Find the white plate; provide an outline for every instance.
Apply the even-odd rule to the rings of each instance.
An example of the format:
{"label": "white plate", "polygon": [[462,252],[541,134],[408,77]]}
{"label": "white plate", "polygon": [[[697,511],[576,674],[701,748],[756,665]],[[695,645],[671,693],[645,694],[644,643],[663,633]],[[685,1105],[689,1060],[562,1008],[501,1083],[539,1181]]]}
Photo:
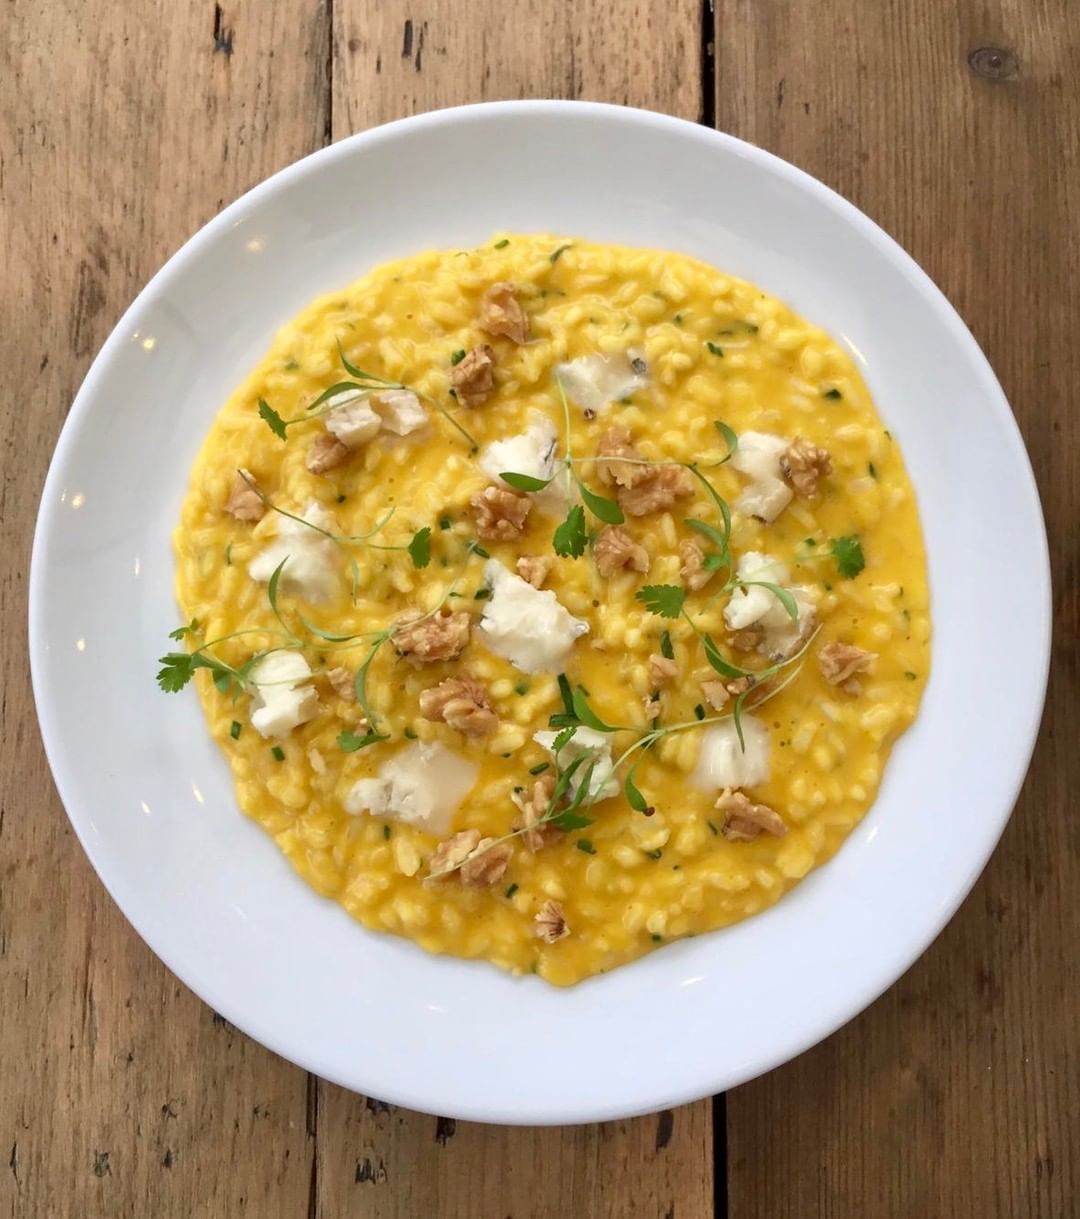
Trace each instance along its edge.
{"label": "white plate", "polygon": [[[792,1057],[849,1020],[896,979],[937,935],[981,871],[1007,819],[1028,763],[1044,700],[1051,606],[1044,528],[1030,467],[1004,396],[968,330],[922,270],[866,217],[815,180],[766,153],[697,125],[653,114],[591,104],[528,102],[478,106],[420,116],[365,133],[310,156],[250,192],[199,232],[142,291],[98,355],[67,419],[44,490],[31,568],[31,657],[40,721],[55,780],[74,827],[103,882],[148,945],[206,1002],[263,1044],[333,1082],[418,1109],[487,1121],[549,1123],[604,1119],[657,1109],[732,1087]],[[312,299],[387,259],[429,247],[476,244],[496,229],[539,230],[683,251],[754,281],[845,341],[860,361],[884,418],[901,442],[919,495],[933,587],[934,668],[919,719],[895,751],[877,804],[836,856],[771,910],[732,929],[683,942],[568,991],[506,976],[489,966],[429,956],[402,939],[372,934],[304,885],[260,828],[237,812],[227,767],[206,732],[194,694],[166,698],[154,686],[155,661],[177,620],[170,539],[192,460],[219,405],[265,351],[275,330]]]}

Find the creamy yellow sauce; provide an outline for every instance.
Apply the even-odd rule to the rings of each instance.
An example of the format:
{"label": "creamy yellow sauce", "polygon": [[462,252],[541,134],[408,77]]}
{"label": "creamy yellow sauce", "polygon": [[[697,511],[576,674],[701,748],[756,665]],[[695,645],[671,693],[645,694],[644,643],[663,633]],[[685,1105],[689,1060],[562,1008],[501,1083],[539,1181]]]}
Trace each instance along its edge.
{"label": "creamy yellow sauce", "polygon": [[[245,467],[275,504],[296,513],[312,498],[330,510],[344,535],[364,534],[392,507],[395,515],[371,541],[404,547],[422,526],[432,528],[430,565],[418,570],[405,552],[343,545],[339,591],[327,602],[304,604],[282,590],[278,606],[316,675],[337,664],[355,670],[367,653],[364,640],[338,645],[309,636],[296,614],[339,636],[382,629],[407,610],[430,610],[458,580],[449,608],[480,616],[483,560],[465,551],[475,533],[468,500],[490,483],[456,430],[434,410],[422,438],[380,434],[331,472],[309,474],[304,455],[321,422],[297,425],[283,443],[257,415],[259,398],[290,419],[344,375],[339,356],[450,407],[480,445],[522,432],[532,407],[552,418],[566,443],[553,365],[592,353],[642,352],[649,385],[589,421],[572,411],[572,450],[587,456],[613,422],[629,427],[646,456],[709,463],[725,455],[714,419],[735,429],[804,436],[830,451],[833,469],[816,500],[797,498],[769,525],[735,514],[732,551],[763,550],[791,565],[792,581],[815,589],[820,630],[790,685],[757,712],[771,737],[771,778],[749,794],[783,815],[788,832],[737,843],[717,833],[716,795],[690,785],[703,729],[674,732],[647,754],[634,779],[657,811],[646,818],[621,795],[592,806],[593,824],[531,854],[517,838],[506,875],[492,888],[466,888],[455,876],[424,882],[436,839],[408,825],[344,811],[345,794],[412,739],[437,740],[479,765],[479,780],[456,813],[453,829],[506,835],[519,816],[510,796],[548,756],[531,738],[562,705],[555,675],[525,676],[486,648],[476,629],[460,659],[415,668],[382,646],[368,674],[368,697],[389,740],[346,754],[338,734],[358,730],[359,710],[316,676],[321,710],[278,742],[262,738],[249,723],[250,695],[218,692],[206,671],[195,676],[209,725],[232,766],[240,808],[266,828],[305,880],[369,927],[406,936],[430,951],[480,959],[563,986],[632,960],[668,941],[726,926],[766,908],[834,852],[873,803],[891,745],[916,715],[931,659],[927,577],[918,511],[897,440],[886,431],[851,357],[828,335],[755,287],[682,255],[507,233],[474,250],[426,253],[378,268],[353,285],[316,302],[277,335],[267,356],[221,409],[197,458],[175,538],[178,596],[185,618],[199,620],[198,644],[257,627],[210,650],[237,667],[257,649],[280,643],[265,586],[249,578],[247,563],[272,537],[281,518],[271,511],[254,527],[223,512],[238,467]],[[669,510],[627,521],[627,529],[649,554],[650,570],[601,578],[592,557],[558,558],[546,585],[591,630],[575,644],[565,671],[609,722],[644,725],[650,657],[669,630],[680,679],[662,695],[661,724],[696,720],[706,659],[687,622],[661,620],[634,598],[642,585],[680,584],[678,548],[687,515],[719,524],[717,509],[700,488]],[[466,672],[486,685],[501,723],[494,735],[478,742],[418,714],[420,691]],[[523,346],[481,333],[476,324],[479,297],[496,280],[516,283],[533,335]],[[487,341],[496,353],[496,390],[485,404],[466,410],[449,397],[451,356]],[[826,683],[814,658],[818,647],[839,639],[877,655],[857,695]],[[521,541],[482,543],[512,570],[518,554],[551,555],[556,518],[532,511]],[[725,598],[711,586],[687,594],[687,611],[723,645]],[[846,580],[831,557],[818,558],[832,538],[856,536],[866,569]],[[547,899],[559,903],[571,933],[553,944],[538,938],[535,915]],[[731,503],[747,482],[727,465],[708,471],[714,486]],[[636,738],[620,732],[615,754]],[[354,597],[348,559],[360,573]],[[601,491],[587,464],[581,476]]]}

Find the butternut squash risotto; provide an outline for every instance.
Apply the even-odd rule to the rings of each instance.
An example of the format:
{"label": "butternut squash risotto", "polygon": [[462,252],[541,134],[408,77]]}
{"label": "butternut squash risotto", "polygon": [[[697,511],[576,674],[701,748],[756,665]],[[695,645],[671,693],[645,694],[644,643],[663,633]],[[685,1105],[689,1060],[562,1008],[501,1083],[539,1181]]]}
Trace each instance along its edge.
{"label": "butternut squash risotto", "polygon": [[930,665],[927,574],[916,503],[897,442],[883,426],[851,357],[826,334],[756,287],[678,254],[508,233],[477,249],[427,253],[378,268],[352,286],[318,301],[278,334],[268,355],[219,412],[196,462],[175,539],[183,621],[157,680],[170,693],[194,680],[212,732],[232,766],[240,808],[266,828],[305,880],[368,927],[405,936],[430,951],[480,959],[563,986],[630,961],[669,941],[722,927],[761,911],[834,852],[873,802],[891,745],[915,716]]}

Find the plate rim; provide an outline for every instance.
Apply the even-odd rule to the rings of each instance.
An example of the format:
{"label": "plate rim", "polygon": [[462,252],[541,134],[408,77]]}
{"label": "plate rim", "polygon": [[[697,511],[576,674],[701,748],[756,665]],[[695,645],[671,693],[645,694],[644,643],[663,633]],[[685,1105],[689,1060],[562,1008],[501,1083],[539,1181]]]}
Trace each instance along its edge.
{"label": "plate rim", "polygon": [[[547,1125],[573,1124],[634,1116],[711,1095],[760,1076],[797,1057],[850,1022],[894,984],[928,950],[968,896],[1004,833],[1030,768],[1045,708],[1052,644],[1052,580],[1045,518],[1030,458],[1008,400],[984,352],[948,297],[906,250],[866,213],[815,177],[773,153],[731,135],[682,118],[648,110],[598,102],[534,99],[475,103],[413,114],[357,133],[303,156],[255,184],[187,238],[150,278],[119,317],[89,367],[60,429],[39,498],[28,579],[28,627],[31,679],[41,738],[55,788],[69,821],[98,878],[131,927],[158,959],[205,1003],[259,1043],[302,1069],[356,1091],[358,1085],[318,1060],[317,1051],[298,1054],[278,1037],[248,1031],[260,1023],[249,1018],[250,1008],[237,1015],[232,1001],[212,1002],[173,962],[173,951],[161,951],[118,899],[109,878],[112,870],[87,831],[90,817],[73,815],[69,808],[85,805],[76,776],[67,772],[59,731],[51,727],[41,609],[44,557],[55,511],[53,494],[83,417],[91,407],[97,381],[124,340],[131,323],[177,267],[263,199],[322,165],[391,139],[403,130],[482,120],[495,113],[515,115],[558,114],[570,122],[577,115],[597,115],[631,125],[643,122],[675,133],[690,130],[701,140],[753,161],[813,195],[890,255],[921,291],[938,298],[953,341],[965,347],[988,392],[984,407],[994,411],[1016,459],[1017,490],[1029,501],[1038,525],[1037,554],[1030,557],[1042,575],[1035,593],[1039,639],[1031,651],[1037,662],[1039,696],[1028,724],[1017,730],[1024,743],[1017,756],[1023,759],[995,829],[984,848],[969,858],[967,872],[905,954],[894,957],[882,985],[874,978],[843,1005],[849,1014],[837,1023],[832,1012],[751,1067],[716,1073],[703,1069],[700,1084],[671,1096],[655,1096],[636,1106],[608,1103],[585,1090],[559,1105],[551,1103],[542,1114],[462,1096],[453,1115],[480,1122]],[[406,1086],[396,1093],[380,1085],[380,1099],[425,1112],[434,1112],[429,1102]]]}

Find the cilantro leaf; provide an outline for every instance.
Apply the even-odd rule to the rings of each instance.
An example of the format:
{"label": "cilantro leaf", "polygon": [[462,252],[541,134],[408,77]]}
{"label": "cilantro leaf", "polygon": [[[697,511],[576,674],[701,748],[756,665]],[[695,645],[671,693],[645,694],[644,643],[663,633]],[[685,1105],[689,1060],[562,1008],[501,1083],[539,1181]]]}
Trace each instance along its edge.
{"label": "cilantro leaf", "polygon": [[539,491],[548,486],[552,479],[543,479],[521,473],[509,472],[503,472],[498,476],[501,480],[517,490],[528,492]]}
{"label": "cilantro leaf", "polygon": [[195,634],[198,631],[199,623],[197,618],[192,618],[189,624],[178,628],[168,634],[168,638],[179,642],[186,636]]}
{"label": "cilantro leaf", "polygon": [[431,528],[425,526],[416,532],[409,544],[407,550],[414,567],[420,569],[427,567],[430,561],[430,550]]}
{"label": "cilantro leaf", "polygon": [[843,578],[848,579],[856,577],[865,567],[865,561],[861,544],[858,538],[853,536],[838,537],[830,540],[830,553],[836,560],[839,573]]}
{"label": "cilantro leaf", "polygon": [[191,655],[187,653],[169,653],[159,658],[159,663],[165,666],[158,672],[156,680],[159,686],[164,692],[172,693],[179,692],[189,683],[194,673],[194,666]]}
{"label": "cilantro leaf", "polygon": [[553,547],[556,554],[565,557],[580,557],[584,552],[587,539],[584,511],[581,505],[573,505],[566,518],[556,529],[553,536]]}
{"label": "cilantro leaf", "polygon": [[278,413],[274,411],[264,399],[258,398],[258,413],[261,419],[268,425],[272,432],[282,440],[286,440],[286,423]]}
{"label": "cilantro leaf", "polygon": [[666,618],[677,618],[682,612],[686,594],[682,588],[676,585],[651,585],[639,589],[635,596],[651,612]]}
{"label": "cilantro leaf", "polygon": [[568,744],[573,737],[576,731],[576,725],[572,725],[563,728],[556,736],[553,741],[551,747],[552,754],[557,755]]}

